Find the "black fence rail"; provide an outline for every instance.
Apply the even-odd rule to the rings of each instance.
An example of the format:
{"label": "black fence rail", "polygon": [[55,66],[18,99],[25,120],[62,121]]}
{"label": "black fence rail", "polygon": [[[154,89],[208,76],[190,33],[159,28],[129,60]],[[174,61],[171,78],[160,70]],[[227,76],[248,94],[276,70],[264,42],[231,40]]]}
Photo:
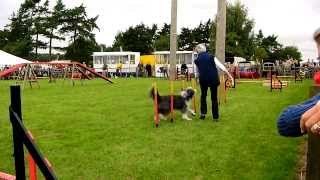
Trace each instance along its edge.
{"label": "black fence rail", "polygon": [[41,153],[34,142],[32,136],[23,124],[22,118],[21,107],[21,103],[20,86],[10,86],[11,96],[11,104],[9,108],[10,118],[11,123],[13,132],[14,150],[15,165],[16,177],[17,180],[26,180],[24,153],[24,145],[39,168],[46,180],[56,180],[57,178],[48,161]]}

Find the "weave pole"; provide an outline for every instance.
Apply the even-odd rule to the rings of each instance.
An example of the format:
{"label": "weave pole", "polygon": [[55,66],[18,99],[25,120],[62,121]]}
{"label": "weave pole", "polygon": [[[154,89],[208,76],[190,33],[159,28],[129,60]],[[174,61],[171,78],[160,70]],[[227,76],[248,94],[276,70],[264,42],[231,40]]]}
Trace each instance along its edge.
{"label": "weave pole", "polygon": [[[193,109],[195,113],[197,112],[196,105],[196,95],[194,95],[193,100]],[[191,79],[191,83],[192,89],[196,91],[196,86],[195,79]]]}
{"label": "weave pole", "polygon": [[154,92],[154,115],[155,125],[157,129],[159,126],[159,121],[158,106],[158,97],[157,99],[158,95],[157,94],[158,92],[156,83],[154,83],[153,86],[154,90],[153,88]]}
{"label": "weave pole", "polygon": [[183,78],[182,82],[182,86],[181,90],[185,90],[186,86],[185,85],[185,80]]}
{"label": "weave pole", "polygon": [[174,116],[174,104],[173,106],[174,102],[173,104],[174,99],[173,101],[174,87],[172,79],[170,82],[170,108],[171,122],[173,122]]}

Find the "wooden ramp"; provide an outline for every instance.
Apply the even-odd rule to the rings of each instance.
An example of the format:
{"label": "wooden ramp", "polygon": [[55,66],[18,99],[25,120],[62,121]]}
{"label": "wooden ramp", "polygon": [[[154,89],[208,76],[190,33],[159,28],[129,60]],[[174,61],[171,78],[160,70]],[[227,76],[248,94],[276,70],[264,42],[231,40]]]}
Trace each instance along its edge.
{"label": "wooden ramp", "polygon": [[80,63],[76,63],[76,65],[81,66],[79,67],[83,68],[96,76],[107,81],[111,83],[113,83],[110,79],[96,72],[91,69]]}

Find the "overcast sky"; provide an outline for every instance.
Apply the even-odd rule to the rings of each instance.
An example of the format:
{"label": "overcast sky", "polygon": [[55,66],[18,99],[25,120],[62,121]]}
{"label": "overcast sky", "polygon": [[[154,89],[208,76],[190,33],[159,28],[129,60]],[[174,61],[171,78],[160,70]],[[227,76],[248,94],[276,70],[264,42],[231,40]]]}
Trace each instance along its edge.
{"label": "overcast sky", "polygon": [[[265,35],[277,34],[279,37],[280,42],[286,45],[294,45],[299,47],[303,54],[303,59],[314,59],[316,56],[316,50],[315,45],[312,39],[312,35],[316,28],[320,27],[320,0],[239,0],[247,6],[249,12],[249,16],[255,20],[255,31],[262,29]],[[90,16],[100,15],[97,23],[100,28],[100,32],[96,31],[96,38],[98,43],[103,43],[107,45],[111,45],[117,32],[126,30],[129,26],[138,24],[142,22],[149,25],[155,23],[160,25],[166,22],[170,24],[170,10],[171,0],[80,0],[62,0],[69,8],[84,3]],[[217,9],[217,0],[178,0],[178,28],[185,27],[196,27],[201,21],[205,21],[215,16]],[[19,8],[19,5],[25,0],[1,0],[0,13],[0,30],[8,23],[8,17]],[[54,5],[56,0],[50,0],[51,5]],[[229,0],[230,3],[236,0]]]}

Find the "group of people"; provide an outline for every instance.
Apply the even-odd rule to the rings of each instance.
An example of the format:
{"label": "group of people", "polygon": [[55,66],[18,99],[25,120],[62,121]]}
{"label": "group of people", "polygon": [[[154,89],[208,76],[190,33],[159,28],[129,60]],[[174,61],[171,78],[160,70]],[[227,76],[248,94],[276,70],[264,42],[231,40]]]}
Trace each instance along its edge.
{"label": "group of people", "polygon": [[151,77],[152,75],[152,66],[150,64],[146,64],[145,66],[141,63],[139,63],[137,67],[137,75],[135,76],[139,77],[143,77],[145,74],[147,77]]}

